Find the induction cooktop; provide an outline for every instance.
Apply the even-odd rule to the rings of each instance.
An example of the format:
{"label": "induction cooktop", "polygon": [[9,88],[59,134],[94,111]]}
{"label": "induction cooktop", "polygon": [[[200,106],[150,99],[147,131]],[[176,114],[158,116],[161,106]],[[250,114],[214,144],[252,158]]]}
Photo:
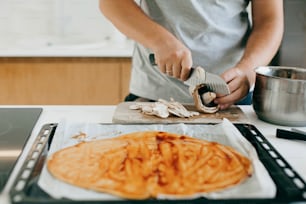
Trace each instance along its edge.
{"label": "induction cooktop", "polygon": [[0,192],[2,191],[14,166],[20,155],[42,111],[42,108],[0,108]]}

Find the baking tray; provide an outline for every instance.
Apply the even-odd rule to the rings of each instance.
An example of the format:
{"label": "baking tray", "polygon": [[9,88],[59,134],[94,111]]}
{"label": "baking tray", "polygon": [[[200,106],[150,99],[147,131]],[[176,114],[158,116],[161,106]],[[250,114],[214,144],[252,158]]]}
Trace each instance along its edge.
{"label": "baking tray", "polygon": [[[96,203],[150,203],[230,203],[285,203],[299,201],[306,201],[306,183],[259,131],[254,125],[248,124],[234,124],[244,137],[253,145],[257,152],[259,158],[269,173],[277,188],[276,198],[270,199],[272,198],[264,199],[253,198],[243,199],[228,199],[224,200],[220,199],[214,199],[200,198],[192,200],[158,200],[154,199],[142,200],[123,200],[95,201],[83,200],[77,201],[66,199],[55,199],[51,197],[40,188],[37,183],[42,169],[48,154],[48,150],[52,141],[57,125],[56,123],[52,123],[48,124],[45,124],[41,129],[27,156],[25,161],[20,170],[10,191],[11,202],[16,204],[31,203],[61,203],[65,204],[82,203],[87,203],[91,204]],[[133,124],[124,124],[128,126]]]}

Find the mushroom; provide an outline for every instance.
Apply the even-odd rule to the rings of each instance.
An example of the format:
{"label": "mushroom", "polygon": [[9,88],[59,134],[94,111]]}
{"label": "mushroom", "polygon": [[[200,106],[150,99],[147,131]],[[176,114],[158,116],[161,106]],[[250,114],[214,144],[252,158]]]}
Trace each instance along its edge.
{"label": "mushroom", "polygon": [[191,88],[191,90],[190,90],[193,97],[196,109],[201,112],[206,113],[214,113],[218,111],[219,110],[219,106],[213,102],[216,97],[216,93],[212,92],[207,85],[203,84],[201,84]]}
{"label": "mushroom", "polygon": [[161,118],[167,118],[169,116],[168,107],[165,105],[161,103],[157,102],[153,103],[138,103],[134,104],[129,107],[130,109],[135,110],[140,109],[142,113],[146,114],[147,115],[153,115],[157,116]]}
{"label": "mushroom", "polygon": [[187,118],[199,115],[199,113],[194,111],[189,111],[180,103],[171,98],[171,100],[167,101],[163,99],[158,99],[158,101],[153,103],[136,103],[129,106],[130,109],[135,110],[140,110],[144,114],[157,116],[161,118],[166,118],[172,115],[183,118]]}
{"label": "mushroom", "polygon": [[168,111],[173,115],[183,118],[187,118],[199,115],[199,113],[194,111],[189,111],[180,103],[176,101],[172,98],[171,97],[170,101],[162,100],[164,99],[160,99],[157,101],[167,106],[168,107]]}

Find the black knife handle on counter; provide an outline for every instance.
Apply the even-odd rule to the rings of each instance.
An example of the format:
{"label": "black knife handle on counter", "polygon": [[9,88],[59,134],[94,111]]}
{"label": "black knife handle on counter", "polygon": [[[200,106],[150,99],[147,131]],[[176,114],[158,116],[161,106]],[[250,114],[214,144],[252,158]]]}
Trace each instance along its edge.
{"label": "black knife handle on counter", "polygon": [[306,141],[306,134],[304,134],[292,131],[280,129],[277,129],[276,133],[276,137],[281,138],[295,140],[302,140]]}

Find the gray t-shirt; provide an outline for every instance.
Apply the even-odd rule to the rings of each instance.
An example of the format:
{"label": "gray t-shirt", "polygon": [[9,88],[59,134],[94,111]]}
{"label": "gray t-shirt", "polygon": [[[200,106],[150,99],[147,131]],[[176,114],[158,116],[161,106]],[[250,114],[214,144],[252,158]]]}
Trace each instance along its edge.
{"label": "gray t-shirt", "polygon": [[[172,33],[192,51],[193,67],[201,66],[210,72],[220,74],[229,68],[233,67],[240,59],[243,53],[250,28],[250,24],[247,11],[248,1],[244,0],[141,0],[140,5],[146,14],[153,20],[163,26]],[[136,43],[133,55],[132,66],[132,72],[130,86],[130,92],[136,95],[146,98],[156,100],[160,98],[168,100],[172,98],[182,103],[194,103],[186,85],[181,81],[168,76],[160,72],[158,67],[152,66],[149,61],[149,54],[153,52],[140,44]]]}

